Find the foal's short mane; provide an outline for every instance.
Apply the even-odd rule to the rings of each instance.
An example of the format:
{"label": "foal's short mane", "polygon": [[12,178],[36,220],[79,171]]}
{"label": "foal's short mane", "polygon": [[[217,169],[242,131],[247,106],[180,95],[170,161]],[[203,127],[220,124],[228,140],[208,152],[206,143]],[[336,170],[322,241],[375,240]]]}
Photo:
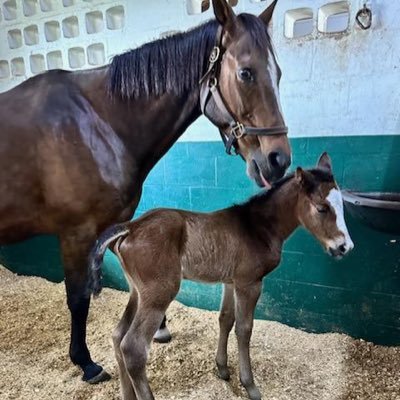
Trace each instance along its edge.
{"label": "foal's short mane", "polygon": [[[249,208],[256,204],[263,203],[266,201],[283,186],[294,178],[294,171],[293,173],[288,174],[281,179],[275,182],[269,190],[261,192],[253,196],[248,200],[242,204],[236,205],[233,207],[244,208]],[[310,191],[311,191],[315,188],[313,187],[319,183],[328,182],[333,182],[334,178],[331,172],[320,168],[316,168],[304,170],[312,176],[314,182],[311,182]]]}
{"label": "foal's short mane", "polygon": [[[239,220],[247,235],[251,237],[257,237],[260,241],[264,242],[266,238],[265,230],[271,232],[274,228],[274,215],[269,215],[267,224],[262,224],[261,222],[265,216],[264,211],[264,207],[275,193],[293,179],[295,175],[291,173],[274,183],[271,189],[267,190],[255,195],[245,202],[228,208],[229,212]],[[333,182],[334,180],[333,175],[326,170],[317,168],[313,169],[307,169],[306,172],[312,176],[310,176],[311,184],[308,190],[313,191],[318,183],[329,182]]]}
{"label": "foal's short mane", "polygon": [[[152,96],[158,97],[167,92],[180,96],[186,92],[190,91],[198,85],[201,77],[206,71],[208,64],[208,59],[215,41],[218,24],[216,20],[211,20],[191,30],[154,41],[114,57],[109,67],[108,76],[108,91],[111,96],[116,96],[126,99],[134,99]],[[253,15],[247,14],[241,14],[237,17],[251,37],[254,45],[262,49],[269,45],[270,41],[267,28],[261,20]]]}

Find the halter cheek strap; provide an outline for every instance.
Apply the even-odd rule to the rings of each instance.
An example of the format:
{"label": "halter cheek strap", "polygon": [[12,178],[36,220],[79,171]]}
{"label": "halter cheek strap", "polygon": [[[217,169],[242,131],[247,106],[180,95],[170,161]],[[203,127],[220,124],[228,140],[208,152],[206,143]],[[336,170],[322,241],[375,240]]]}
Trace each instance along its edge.
{"label": "halter cheek strap", "polygon": [[222,44],[222,29],[221,25],[218,29],[216,37],[216,45],[214,46],[209,58],[209,65],[207,71],[200,80],[200,104],[202,113],[210,119],[206,110],[208,102],[212,97],[215,104],[222,115],[221,116],[229,127],[227,133],[219,127],[220,134],[228,154],[230,154],[233,146],[237,155],[238,140],[246,135],[257,136],[287,135],[289,129],[285,126],[267,127],[252,127],[244,125],[234,118],[222,96],[218,86],[218,77],[220,73],[221,62],[223,53]]}

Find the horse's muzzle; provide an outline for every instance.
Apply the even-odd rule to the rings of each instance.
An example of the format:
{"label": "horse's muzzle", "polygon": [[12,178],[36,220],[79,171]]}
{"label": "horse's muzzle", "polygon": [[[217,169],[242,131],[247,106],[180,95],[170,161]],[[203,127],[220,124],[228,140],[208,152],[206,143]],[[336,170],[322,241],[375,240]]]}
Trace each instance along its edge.
{"label": "horse's muzzle", "polygon": [[251,176],[260,187],[269,187],[275,182],[283,177],[291,163],[290,155],[288,155],[281,151],[275,151],[268,154],[267,159],[263,156],[258,155],[253,157],[251,164],[250,173]]}

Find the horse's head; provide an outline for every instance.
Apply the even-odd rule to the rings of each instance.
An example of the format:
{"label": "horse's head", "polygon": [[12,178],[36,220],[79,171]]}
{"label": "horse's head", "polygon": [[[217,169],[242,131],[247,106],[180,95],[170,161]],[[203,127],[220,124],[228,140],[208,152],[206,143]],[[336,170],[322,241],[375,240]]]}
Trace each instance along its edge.
{"label": "horse's head", "polygon": [[298,217],[304,227],[310,231],[321,243],[331,256],[336,258],[340,258],[352,249],[354,246],[347,229],[344,217],[343,201],[341,193],[334,179],[332,172],[331,161],[327,153],[323,153],[318,161],[317,168],[313,170],[307,171],[297,168],[295,178],[301,186],[297,207]]}
{"label": "horse's head", "polygon": [[268,28],[277,0],[276,0],[260,15],[241,14],[236,16],[226,0],[213,0],[215,17],[221,26],[217,34],[217,42],[212,55],[208,72],[203,80],[202,95],[203,111],[212,122],[219,127],[229,153],[231,145],[247,162],[247,174],[261,186],[266,186],[282,177],[291,163],[291,152],[279,98],[279,84],[281,72],[276,59],[268,32]]}

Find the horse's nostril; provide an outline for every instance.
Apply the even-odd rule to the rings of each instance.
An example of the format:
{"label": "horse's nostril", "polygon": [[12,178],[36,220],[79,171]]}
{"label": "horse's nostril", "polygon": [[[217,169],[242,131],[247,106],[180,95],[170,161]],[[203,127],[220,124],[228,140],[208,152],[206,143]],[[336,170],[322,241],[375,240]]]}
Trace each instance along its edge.
{"label": "horse's nostril", "polygon": [[269,159],[269,161],[272,167],[277,167],[279,166],[278,161],[279,163],[279,153],[275,152],[271,152],[268,157]]}
{"label": "horse's nostril", "polygon": [[339,246],[338,250],[343,254],[346,252],[346,246],[343,244]]}
{"label": "horse's nostril", "polygon": [[278,151],[274,152],[271,152],[268,157],[269,159],[270,165],[274,168],[276,168],[287,169],[290,164],[290,157],[288,157],[285,153]]}

